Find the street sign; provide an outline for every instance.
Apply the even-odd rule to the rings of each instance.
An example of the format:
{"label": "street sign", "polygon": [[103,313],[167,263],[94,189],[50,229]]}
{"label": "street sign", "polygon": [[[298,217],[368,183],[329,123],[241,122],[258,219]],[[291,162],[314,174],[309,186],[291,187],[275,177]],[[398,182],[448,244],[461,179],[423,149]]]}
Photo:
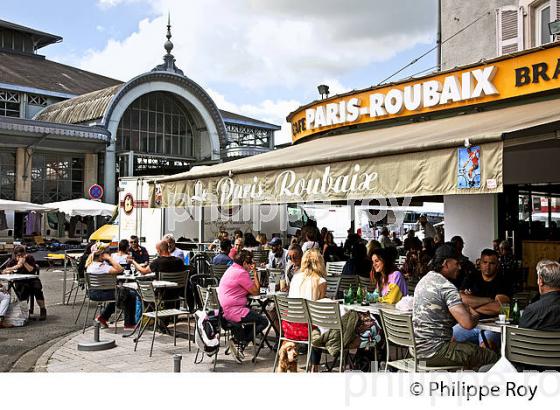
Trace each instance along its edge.
{"label": "street sign", "polygon": [[88,192],[91,200],[98,200],[102,198],[104,193],[103,187],[97,184],[93,184],[89,189]]}

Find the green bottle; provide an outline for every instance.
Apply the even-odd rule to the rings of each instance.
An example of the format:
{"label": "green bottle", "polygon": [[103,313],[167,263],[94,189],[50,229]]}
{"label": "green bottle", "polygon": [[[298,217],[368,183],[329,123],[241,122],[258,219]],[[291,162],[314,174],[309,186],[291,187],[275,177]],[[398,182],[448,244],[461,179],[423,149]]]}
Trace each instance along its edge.
{"label": "green bottle", "polygon": [[520,313],[518,301],[517,299],[513,299],[513,304],[511,316],[512,322],[514,324],[518,324],[520,319]]}
{"label": "green bottle", "polygon": [[361,304],[363,300],[363,293],[362,288],[359,284],[357,289],[356,296],[356,303]]}
{"label": "green bottle", "polygon": [[351,303],[355,303],[355,295],[354,291],[352,287],[352,285],[351,284],[348,290],[348,292],[350,296]]}

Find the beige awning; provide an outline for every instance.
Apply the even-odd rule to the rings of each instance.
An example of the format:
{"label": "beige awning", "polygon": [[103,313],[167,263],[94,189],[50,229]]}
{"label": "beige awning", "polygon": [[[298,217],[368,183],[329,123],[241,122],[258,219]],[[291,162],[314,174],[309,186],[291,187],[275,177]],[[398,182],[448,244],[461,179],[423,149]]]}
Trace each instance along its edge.
{"label": "beige awning", "polygon": [[[284,203],[430,195],[468,194],[501,192],[503,188],[502,163],[504,134],[554,122],[560,120],[560,104],[552,100],[435,120],[320,138],[307,142],[256,156],[198,169],[157,180],[152,203],[166,207],[180,207],[196,203],[228,205],[244,203]],[[459,186],[459,153],[467,138],[472,146],[480,146],[480,187],[463,189]]]}

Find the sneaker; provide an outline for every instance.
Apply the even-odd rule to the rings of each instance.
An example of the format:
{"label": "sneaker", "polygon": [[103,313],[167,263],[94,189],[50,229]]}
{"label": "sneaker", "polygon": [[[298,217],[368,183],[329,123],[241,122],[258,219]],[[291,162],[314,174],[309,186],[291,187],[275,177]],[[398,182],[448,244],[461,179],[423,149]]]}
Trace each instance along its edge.
{"label": "sneaker", "polygon": [[236,361],[241,364],[243,361],[243,355],[242,357],[235,343],[231,338],[228,343],[228,347],[230,352],[232,353]]}
{"label": "sneaker", "polygon": [[99,316],[96,317],[95,320],[96,323],[99,323],[101,328],[108,328],[109,326],[107,322],[104,318],[99,315]]}

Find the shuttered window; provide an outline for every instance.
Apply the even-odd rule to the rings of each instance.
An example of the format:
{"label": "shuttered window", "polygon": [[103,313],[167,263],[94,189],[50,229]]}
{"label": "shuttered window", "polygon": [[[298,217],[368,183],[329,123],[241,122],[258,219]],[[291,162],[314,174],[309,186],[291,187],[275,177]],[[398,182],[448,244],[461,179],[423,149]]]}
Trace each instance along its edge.
{"label": "shuttered window", "polygon": [[503,7],[496,10],[497,44],[497,53],[499,56],[523,50],[523,14],[522,9],[512,5]]}

